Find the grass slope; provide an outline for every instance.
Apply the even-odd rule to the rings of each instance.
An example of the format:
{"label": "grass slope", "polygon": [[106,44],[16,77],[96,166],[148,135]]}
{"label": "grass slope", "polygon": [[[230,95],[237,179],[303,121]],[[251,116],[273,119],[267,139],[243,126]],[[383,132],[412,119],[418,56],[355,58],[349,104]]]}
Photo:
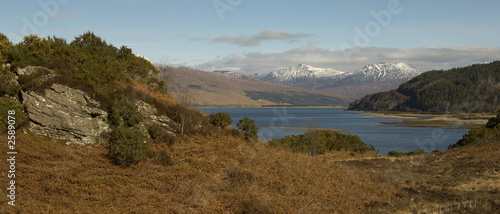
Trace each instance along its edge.
{"label": "grass slope", "polygon": [[[126,169],[112,164],[107,156],[107,142],[103,141],[99,145],[83,147],[79,146],[68,146],[50,139],[18,133],[17,142],[16,182],[17,186],[16,207],[7,206],[7,197],[0,197],[0,213],[180,213],[380,213],[406,213],[417,210],[424,212],[439,206],[446,206],[464,200],[494,198],[492,205],[483,205],[476,209],[463,210],[468,213],[497,213],[500,209],[500,137],[487,142],[441,152],[422,155],[396,158],[371,154],[351,156],[346,152],[334,152],[312,157],[308,155],[285,152],[260,143],[251,145],[237,137],[233,137],[224,131],[207,136],[185,137],[178,143],[168,148],[165,144],[153,144],[153,149],[157,154],[165,150],[173,160],[166,165],[158,156]],[[8,162],[2,161],[0,167],[3,175],[0,180],[3,185],[10,181],[5,174],[8,170]],[[0,152],[6,155],[7,147],[0,147]]]}
{"label": "grass slope", "polygon": [[[259,213],[336,212],[349,213],[358,212],[371,203],[391,203],[397,201],[394,189],[388,187],[379,177],[368,172],[351,168],[330,158],[318,156],[314,157],[277,150],[260,143],[252,145],[230,135],[218,133],[206,137],[198,136],[183,138],[181,142],[169,148],[163,144],[153,144],[154,152],[168,151],[173,160],[172,165],[161,165],[157,157],[129,168],[123,168],[113,165],[107,157],[106,142],[90,147],[67,146],[49,139],[23,134],[17,135],[18,159],[16,164],[17,202],[16,207],[0,206],[0,213],[132,213],[223,213]],[[4,160],[1,166],[2,172],[7,172],[8,166]],[[0,182],[4,184],[8,183],[7,176],[0,176]],[[6,204],[7,197],[1,197],[0,203]],[[0,152],[6,154],[6,147],[1,147]]]}

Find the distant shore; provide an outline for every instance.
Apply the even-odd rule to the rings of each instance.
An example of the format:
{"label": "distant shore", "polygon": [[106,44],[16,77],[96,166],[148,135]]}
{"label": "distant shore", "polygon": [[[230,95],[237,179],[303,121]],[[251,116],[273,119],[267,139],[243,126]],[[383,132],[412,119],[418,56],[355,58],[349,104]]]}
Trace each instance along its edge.
{"label": "distant shore", "polygon": [[325,128],[319,128],[301,127],[274,127],[269,126],[265,127],[259,127],[262,128],[281,129],[296,130],[312,131],[321,130],[327,130],[339,132],[351,132],[348,130],[337,129]]}
{"label": "distant shore", "polygon": [[345,106],[298,106],[280,105],[268,105],[264,106],[221,106],[217,107],[211,106],[197,106],[193,108],[196,108],[238,108],[244,109],[247,108],[348,108]]}
{"label": "distant shore", "polygon": [[365,112],[364,115],[383,118],[394,119],[400,119],[404,121],[398,122],[384,122],[381,124],[388,125],[392,125],[414,127],[451,127],[467,129],[477,128],[487,123],[488,114],[474,115],[477,119],[462,119],[466,116],[460,116],[463,118],[457,118],[458,115],[446,114],[438,114],[440,115],[432,114],[406,113],[389,113]]}

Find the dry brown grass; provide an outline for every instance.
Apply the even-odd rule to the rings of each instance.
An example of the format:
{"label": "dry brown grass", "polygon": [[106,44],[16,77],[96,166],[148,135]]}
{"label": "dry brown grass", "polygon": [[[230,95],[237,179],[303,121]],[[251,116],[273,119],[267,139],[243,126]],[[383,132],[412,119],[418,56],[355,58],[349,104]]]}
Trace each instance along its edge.
{"label": "dry brown grass", "polygon": [[[371,158],[347,159],[343,161],[346,165],[381,175],[385,183],[396,188],[403,200],[388,206],[374,206],[372,211],[386,213],[407,213],[418,210],[424,213],[440,206],[448,206],[457,202],[477,199],[500,198],[500,137],[489,141],[449,150],[422,155],[401,157]],[[494,207],[488,206],[483,209],[465,211],[476,213],[498,213],[500,206]]]}
{"label": "dry brown grass", "polygon": [[[18,159],[16,163],[17,201],[15,208],[6,205],[7,197],[1,197],[0,213],[198,213],[393,213],[404,213],[418,209],[422,211],[441,205],[449,205],[457,201],[478,198],[498,197],[500,192],[498,183],[500,164],[499,140],[431,154],[400,158],[386,157],[370,154],[352,156],[344,151],[314,157],[279,150],[260,143],[252,145],[238,137],[234,137],[226,130],[220,130],[206,136],[194,136],[181,138],[178,143],[170,147],[165,144],[153,144],[152,149],[158,154],[165,150],[174,162],[170,165],[161,165],[158,156],[130,168],[123,168],[113,165],[107,157],[106,142],[93,146],[70,146],[45,138],[18,133],[17,138]],[[9,181],[6,175],[8,167],[6,161],[2,161],[0,182],[5,185]],[[485,213],[495,213],[499,208],[487,207],[479,211]],[[7,154],[6,146],[0,148],[0,153]],[[4,134],[0,139],[7,139]]]}
{"label": "dry brown grass", "polygon": [[[219,133],[208,136],[186,137],[170,148],[162,144],[153,144],[155,152],[168,151],[174,162],[172,166],[162,166],[154,159],[148,160],[130,168],[123,168],[113,165],[107,157],[106,143],[88,147],[67,146],[49,139],[23,134],[17,135],[18,155],[16,178],[18,191],[16,207],[4,206],[7,202],[6,196],[1,198],[0,212],[5,213],[142,213],[184,213],[188,212],[201,213],[272,213],[309,213],[328,212],[355,213],[372,203],[390,203],[396,201],[395,192],[382,183],[378,176],[348,167],[325,156],[314,157],[277,150],[260,143],[253,146],[238,138]],[[1,165],[2,173],[0,182],[7,184],[7,165],[4,160]],[[6,147],[1,147],[0,152],[6,154]]]}

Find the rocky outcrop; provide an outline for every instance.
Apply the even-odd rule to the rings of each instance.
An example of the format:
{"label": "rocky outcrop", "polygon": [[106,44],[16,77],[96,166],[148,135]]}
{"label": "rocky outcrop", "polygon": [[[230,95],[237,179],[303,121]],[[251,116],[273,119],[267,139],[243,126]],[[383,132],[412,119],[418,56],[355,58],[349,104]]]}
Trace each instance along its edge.
{"label": "rocky outcrop", "polygon": [[100,103],[92,98],[82,91],[70,88],[66,86],[58,84],[53,84],[51,88],[45,90],[45,95],[41,95],[34,92],[23,93],[23,102],[26,106],[27,111],[30,122],[29,130],[33,133],[50,137],[56,139],[67,141],[67,144],[74,144],[85,145],[97,143],[100,137],[111,130],[107,121],[108,112],[99,109]]}
{"label": "rocky outcrop", "polygon": [[38,71],[36,70],[41,66],[33,66],[29,65],[31,66],[27,66],[23,68],[18,68],[16,71],[17,75],[20,76],[26,75],[30,75]]}
{"label": "rocky outcrop", "polygon": [[177,127],[177,123],[168,117],[164,115],[158,116],[156,116],[157,109],[152,106],[149,104],[141,100],[137,100],[135,104],[136,104],[138,112],[143,116],[144,121],[141,125],[141,126],[146,127],[146,126],[157,125],[163,128],[167,133],[171,135],[175,135],[175,131],[172,127]]}

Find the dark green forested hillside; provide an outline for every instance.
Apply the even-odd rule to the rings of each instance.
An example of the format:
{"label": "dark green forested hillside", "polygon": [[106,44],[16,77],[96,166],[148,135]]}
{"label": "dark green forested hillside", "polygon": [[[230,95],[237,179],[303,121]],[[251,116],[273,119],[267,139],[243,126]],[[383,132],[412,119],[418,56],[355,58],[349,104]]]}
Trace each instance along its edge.
{"label": "dark green forested hillside", "polygon": [[461,68],[454,68],[446,71],[440,70],[435,70],[424,73],[405,83],[401,84],[397,90],[388,92],[383,92],[366,96],[350,104],[349,110],[402,111],[427,112],[440,112],[461,113],[484,112],[493,113],[500,105],[500,60],[485,64],[477,64]]}

